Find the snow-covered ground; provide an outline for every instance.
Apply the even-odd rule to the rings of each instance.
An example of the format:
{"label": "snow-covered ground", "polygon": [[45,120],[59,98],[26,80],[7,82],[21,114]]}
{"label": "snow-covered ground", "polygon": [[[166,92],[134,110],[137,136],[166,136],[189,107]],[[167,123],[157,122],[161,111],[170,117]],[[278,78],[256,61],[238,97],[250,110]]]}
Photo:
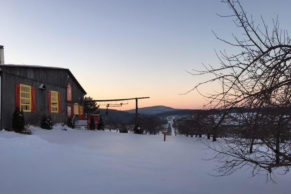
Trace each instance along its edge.
{"label": "snow-covered ground", "polygon": [[171,116],[167,117],[168,124],[170,125],[171,131],[171,136],[176,136],[176,131],[174,127],[173,126],[175,117],[174,116]]}
{"label": "snow-covered ground", "polygon": [[224,177],[211,177],[217,164],[213,161],[206,161],[212,154],[199,139],[181,136],[169,136],[164,143],[162,135],[153,136],[149,135],[122,134],[104,131],[71,130],[65,131],[59,128],[50,131],[33,128],[33,135],[23,135],[5,131],[0,131],[0,193],[7,194],[66,194],[79,194],[96,193],[105,194],[109,193],[128,194],[134,194],[145,193],[149,194],[160,193],[170,194],[203,193],[229,193],[233,194],[246,193],[262,193],[267,194],[290,193],[291,177],[290,173],[284,176],[275,175],[276,184],[272,182],[266,182],[266,176],[251,177],[250,172],[245,170],[239,171],[232,175]]}

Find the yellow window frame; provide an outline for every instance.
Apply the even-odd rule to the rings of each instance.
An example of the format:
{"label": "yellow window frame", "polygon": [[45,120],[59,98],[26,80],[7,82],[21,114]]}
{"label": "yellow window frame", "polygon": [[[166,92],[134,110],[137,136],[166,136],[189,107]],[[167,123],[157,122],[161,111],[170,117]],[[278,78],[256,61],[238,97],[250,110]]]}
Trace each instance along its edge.
{"label": "yellow window frame", "polygon": [[51,113],[59,113],[59,100],[58,95],[59,97],[59,92],[57,91],[51,91],[51,97],[50,95],[51,99],[51,102],[50,100],[51,104]]}
{"label": "yellow window frame", "polygon": [[19,83],[20,87],[19,95],[20,103],[20,111],[22,110],[24,112],[31,112],[31,105],[32,107],[31,100],[31,87],[30,85],[20,84]]}

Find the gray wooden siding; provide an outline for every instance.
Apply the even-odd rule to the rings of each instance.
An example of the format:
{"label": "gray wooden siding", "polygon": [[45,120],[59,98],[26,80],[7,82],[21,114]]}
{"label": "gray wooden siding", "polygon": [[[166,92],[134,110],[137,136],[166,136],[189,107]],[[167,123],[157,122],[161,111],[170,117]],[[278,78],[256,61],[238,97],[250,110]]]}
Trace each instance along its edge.
{"label": "gray wooden siding", "polygon": [[[16,107],[15,102],[15,84],[20,83],[30,85],[35,88],[35,112],[28,113],[24,113],[25,120],[28,124],[39,125],[43,115],[51,115],[54,123],[66,122],[67,118],[66,108],[68,104],[78,103],[82,103],[84,94],[73,80],[69,75],[66,70],[44,69],[13,68],[2,68],[3,74],[2,79],[3,83],[2,94],[2,109],[3,113],[2,120],[2,128],[11,129],[12,125],[12,114]],[[51,90],[60,91],[61,103],[61,109],[60,113],[48,113],[48,91]],[[68,82],[70,82],[72,86],[72,102],[67,103],[66,99],[67,85]],[[39,89],[40,84],[45,84],[46,88],[45,90]]]}

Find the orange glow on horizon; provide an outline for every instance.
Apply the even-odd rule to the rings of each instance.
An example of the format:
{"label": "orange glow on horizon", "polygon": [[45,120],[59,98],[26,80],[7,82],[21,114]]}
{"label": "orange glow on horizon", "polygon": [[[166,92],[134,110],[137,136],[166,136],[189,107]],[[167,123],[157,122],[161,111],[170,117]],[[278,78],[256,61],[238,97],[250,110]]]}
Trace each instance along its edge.
{"label": "orange glow on horizon", "polygon": [[[169,97],[168,95],[167,98],[166,98],[162,96],[153,95],[148,99],[144,99],[138,100],[138,106],[139,108],[155,106],[165,106],[177,109],[203,109],[203,105],[206,104],[206,100],[202,97],[198,95],[181,95],[183,96],[178,95]],[[118,105],[121,103],[123,103],[122,107],[110,107],[109,105],[109,109],[122,110],[126,110],[135,109],[135,100],[129,100],[129,101],[107,102],[99,102],[96,104],[100,105],[101,110],[102,109],[106,109],[107,104],[114,105]],[[144,95],[130,95],[126,96],[122,95],[107,95],[100,96],[91,95],[92,98],[101,100],[104,99],[113,99],[141,97]]]}
{"label": "orange glow on horizon", "polygon": [[[85,82],[84,87],[88,94],[86,94],[94,99],[102,100],[105,99],[118,99],[127,98],[144,97],[149,96],[149,99],[143,99],[138,101],[138,107],[140,108],[144,107],[159,106],[166,106],[177,109],[204,109],[203,105],[207,104],[207,100],[196,92],[192,92],[184,95],[180,95],[178,90],[179,88],[179,82],[176,87],[170,87],[158,86],[160,83],[148,85],[141,87],[133,87],[128,85],[120,87],[120,83],[113,84],[109,83],[106,83],[107,85],[100,83],[101,84],[96,84],[92,82],[87,82],[88,78],[84,78]],[[124,105],[121,107],[109,107],[110,109],[123,110],[135,109],[135,100],[131,100],[129,101],[123,101]],[[122,102],[101,102],[97,104],[100,105],[100,108],[105,109],[107,104],[113,104],[117,105]],[[187,89],[180,90],[180,93],[187,91],[188,87],[184,87]],[[213,90],[211,88],[207,88],[207,91],[211,92]],[[108,89],[108,84],[112,86]],[[141,86],[145,83],[140,83]]]}

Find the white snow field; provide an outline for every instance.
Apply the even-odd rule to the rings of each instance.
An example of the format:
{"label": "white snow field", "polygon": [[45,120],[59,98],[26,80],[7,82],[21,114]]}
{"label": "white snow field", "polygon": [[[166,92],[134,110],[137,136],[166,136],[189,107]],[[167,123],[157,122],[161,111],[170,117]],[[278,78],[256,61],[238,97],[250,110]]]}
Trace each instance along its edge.
{"label": "white snow field", "polygon": [[277,183],[267,182],[264,175],[252,177],[250,171],[244,170],[239,171],[229,176],[221,177],[211,177],[217,164],[213,161],[204,160],[210,157],[211,153],[201,141],[195,138],[180,136],[168,136],[167,141],[163,143],[163,136],[124,134],[106,131],[94,131],[70,129],[66,131],[60,130],[61,126],[49,131],[33,127],[33,135],[23,135],[5,131],[0,131],[0,194],[7,194],[115,194],[153,194],[157,193],[174,194],[203,193],[218,194],[261,193],[268,194],[291,193],[291,178],[290,173],[284,176],[273,175]]}

